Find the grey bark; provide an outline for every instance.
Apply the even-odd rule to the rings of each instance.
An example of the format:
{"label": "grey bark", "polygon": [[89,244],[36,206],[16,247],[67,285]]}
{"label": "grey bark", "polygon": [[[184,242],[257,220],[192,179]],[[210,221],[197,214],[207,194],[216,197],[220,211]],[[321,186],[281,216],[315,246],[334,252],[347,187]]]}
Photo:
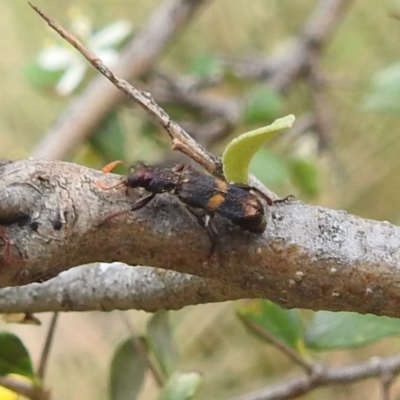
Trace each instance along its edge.
{"label": "grey bark", "polygon": [[[144,194],[138,190],[131,190],[128,194],[124,188],[106,191],[96,184],[99,179],[108,187],[119,182],[120,177],[65,162],[42,160],[24,160],[1,164],[0,205],[0,222],[2,222],[3,256],[0,260],[0,287],[14,286],[47,280],[77,265],[118,260],[129,265],[145,265],[192,275],[199,278],[181,277],[189,282],[184,299],[176,302],[181,306],[210,301],[223,301],[240,298],[267,298],[285,307],[334,310],[344,310],[392,316],[400,316],[399,276],[400,254],[400,229],[390,223],[363,219],[340,211],[307,205],[297,201],[272,206],[267,209],[268,225],[264,234],[253,234],[241,231],[227,221],[216,219],[220,235],[215,253],[210,257],[210,242],[206,233],[192,218],[182,204],[171,195],[160,195],[145,208],[106,221],[107,217],[121,210],[129,210],[135,200]],[[178,284],[170,275],[172,297]],[[165,308],[173,308],[170,297],[165,296]],[[195,287],[204,289],[203,295],[189,292]],[[147,309],[161,308],[160,301],[153,306],[149,304]],[[7,255],[7,237],[11,247],[11,255]]]}

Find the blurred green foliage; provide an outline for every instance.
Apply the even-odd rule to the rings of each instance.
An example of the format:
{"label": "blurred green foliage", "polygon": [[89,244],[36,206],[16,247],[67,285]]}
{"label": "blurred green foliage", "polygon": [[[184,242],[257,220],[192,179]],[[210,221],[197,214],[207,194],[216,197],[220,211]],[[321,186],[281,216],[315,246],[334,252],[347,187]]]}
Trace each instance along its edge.
{"label": "blurred green foliage", "polygon": [[178,373],[173,375],[162,390],[157,400],[189,400],[194,398],[202,380],[200,374],[193,372],[189,372],[187,373]]}
{"label": "blurred green foliage", "polygon": [[286,310],[268,300],[257,300],[240,301],[236,303],[236,311],[239,318],[249,330],[265,341],[270,342],[267,335],[263,335],[264,330],[279,341],[283,342],[303,356],[309,357],[310,353],[305,350],[330,351],[336,349],[349,349],[375,342],[389,336],[400,336],[400,319],[384,317],[369,314],[365,315],[351,312],[336,312],[322,311],[314,312],[305,322],[300,310]]}
{"label": "blurred green foliage", "polygon": [[341,348],[353,348],[357,346],[365,345],[391,335],[400,335],[400,319],[394,318],[382,317],[374,315],[361,315],[356,313],[346,312],[337,312],[319,311],[314,314],[310,325],[306,333],[306,342],[308,347],[317,350],[331,350]]}
{"label": "blurred green foliage", "polygon": [[157,374],[157,378],[153,376],[160,386],[159,400],[190,400],[194,397],[202,380],[201,375],[195,372],[183,372],[178,370],[179,364],[179,355],[173,339],[169,313],[165,309],[155,313],[148,321],[146,335],[133,337],[124,340],[116,347],[111,365],[110,378],[110,400],[137,399],[143,387],[146,374]]}
{"label": "blurred green foliage", "polygon": [[297,158],[290,160],[290,169],[292,181],[299,186],[302,190],[304,194],[311,198],[315,197],[319,194],[320,188],[319,190],[320,185],[318,177],[318,168],[317,164],[313,160]]}
{"label": "blurred green foliage", "polygon": [[9,374],[16,374],[26,376],[32,378],[34,375],[32,364],[29,354],[25,346],[17,336],[11,333],[3,331],[4,332],[0,332],[0,375],[3,376]]}
{"label": "blurred green foliage", "polygon": [[151,317],[147,325],[147,336],[149,345],[157,361],[163,376],[169,378],[176,369],[179,363],[179,356],[176,344],[172,333],[172,329],[170,325],[170,316],[168,312],[164,310],[160,310]]}
{"label": "blurred green foliage", "polygon": [[147,369],[147,362],[134,344],[133,339],[130,337],[120,343],[115,350],[111,364],[110,374],[109,395],[109,400],[124,400],[128,398],[133,400],[136,399],[142,387]]}
{"label": "blurred green foliage", "polygon": [[400,63],[396,63],[380,70],[372,77],[371,90],[364,100],[364,106],[366,110],[392,112],[396,114],[400,114]]}
{"label": "blurred green foliage", "polygon": [[261,332],[265,330],[273,336],[295,350],[300,352],[304,349],[303,334],[299,312],[298,310],[285,310],[268,300],[257,300],[250,300],[238,301],[236,305],[236,311],[239,317],[248,328],[259,337],[266,340],[256,328],[260,328]]}
{"label": "blurred green foliage", "polygon": [[222,73],[222,63],[217,57],[212,54],[204,53],[194,57],[190,66],[189,67],[188,72],[191,74],[196,75],[203,78],[211,77]]}
{"label": "blurred green foliage", "polygon": [[281,114],[284,108],[284,101],[282,95],[267,87],[260,86],[249,91],[245,107],[244,118],[245,123],[263,125],[267,122],[271,122]]}

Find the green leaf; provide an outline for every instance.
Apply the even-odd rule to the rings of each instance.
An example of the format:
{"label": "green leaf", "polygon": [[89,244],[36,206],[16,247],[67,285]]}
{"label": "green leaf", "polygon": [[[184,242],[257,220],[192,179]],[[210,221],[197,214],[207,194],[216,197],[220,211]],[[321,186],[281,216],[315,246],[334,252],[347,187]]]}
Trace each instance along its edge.
{"label": "green leaf", "polygon": [[314,162],[304,159],[295,159],[290,162],[291,176],[293,183],[297,185],[304,193],[310,197],[314,197],[318,195],[320,191],[319,178],[319,171],[317,166]]}
{"label": "green leaf", "polygon": [[51,88],[54,89],[64,72],[63,69],[52,71],[44,70],[36,61],[28,63],[24,66],[23,70],[23,74],[26,80],[34,87],[38,89],[47,89]]}
{"label": "green leaf", "polygon": [[193,399],[198,390],[200,385],[202,382],[202,378],[200,374],[196,372],[189,372],[185,373],[176,373],[172,375],[163,388],[157,400],[188,400]]}
{"label": "green leaf", "polygon": [[245,123],[253,123],[258,124],[273,120],[282,112],[284,103],[281,95],[277,92],[267,87],[258,87],[253,91],[251,92],[245,106],[244,115]]}
{"label": "green leaf", "polygon": [[266,300],[254,299],[256,300],[244,300],[236,303],[236,310],[237,314],[243,323],[254,333],[260,338],[268,341],[258,330],[266,331],[297,351],[301,353],[305,352],[304,340],[298,310],[284,310],[273,302]]}
{"label": "green leaf", "polygon": [[226,179],[231,182],[240,183],[247,183],[248,171],[250,162],[255,153],[259,150],[264,143],[272,138],[282,131],[291,127],[295,119],[294,115],[288,115],[288,116],[275,120],[271,125],[247,132],[232,140],[225,149],[222,157],[224,173]]}
{"label": "green leaf", "polygon": [[106,160],[125,159],[125,138],[123,130],[116,112],[111,112],[103,121],[94,134],[89,138],[89,142],[96,152]]}
{"label": "green leaf", "polygon": [[289,170],[286,163],[282,159],[272,152],[262,147],[254,156],[251,161],[249,169],[251,173],[255,175],[267,186],[271,186],[282,185],[288,180],[289,176]]}
{"label": "green leaf", "polygon": [[145,372],[147,369],[147,364],[142,355],[137,350],[133,342],[132,338],[128,338],[118,346],[113,356],[110,373],[110,392],[109,396],[110,400],[124,400],[128,398],[132,400],[136,399],[144,381]]}
{"label": "green leaf", "polygon": [[170,324],[168,311],[162,310],[156,312],[149,321],[147,327],[147,334],[149,345],[159,364],[161,370],[164,376],[169,377],[176,368],[179,361],[179,355],[172,334]]}
{"label": "green leaf", "polygon": [[368,110],[393,112],[398,113],[400,112],[400,63],[396,63],[386,68],[381,70],[374,75],[372,82],[372,88],[370,93],[364,98],[364,107]]}
{"label": "green leaf", "polygon": [[338,312],[320,311],[315,313],[311,323],[307,330],[305,337],[307,346],[316,350],[329,350],[341,348],[351,348],[367,344],[392,335],[400,335],[400,319],[386,317],[382,317],[369,314],[363,315],[357,313],[347,312]]}
{"label": "green leaf", "polygon": [[222,65],[220,61],[213,54],[205,53],[194,58],[190,67],[189,70],[191,73],[204,78],[208,77],[213,76],[222,72]]}
{"label": "green leaf", "polygon": [[33,378],[34,374],[30,357],[27,350],[20,339],[14,334],[7,332],[0,332],[0,376],[2,376],[13,373]]}

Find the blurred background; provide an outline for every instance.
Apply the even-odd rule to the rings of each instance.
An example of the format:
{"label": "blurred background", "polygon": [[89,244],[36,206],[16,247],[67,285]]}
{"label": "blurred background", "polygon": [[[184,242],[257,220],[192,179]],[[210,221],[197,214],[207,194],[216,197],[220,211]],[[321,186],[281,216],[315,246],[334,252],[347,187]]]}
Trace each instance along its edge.
{"label": "blurred background", "polygon": [[[270,123],[276,118],[289,114],[295,114],[297,119],[293,129],[268,143],[253,161],[252,171],[273,190],[284,196],[291,192],[302,201],[340,209],[367,218],[399,223],[398,197],[400,160],[400,42],[400,1],[363,2],[343,1],[335,8],[323,10],[330,1],[221,0],[205,2],[140,76],[128,75],[133,84],[151,92],[156,100],[201,143],[219,155],[229,140],[241,133]],[[0,157],[14,159],[38,155],[54,158],[52,153],[45,154],[45,137],[57,138],[57,126],[70,117],[65,111],[83,95],[97,74],[81,58],[55,35],[24,1],[0,1],[0,91]],[[300,370],[277,350],[251,335],[237,318],[232,303],[190,307],[170,313],[174,337],[181,355],[180,369],[201,371],[204,379],[198,399],[226,399],[296,375]],[[110,363],[116,345],[129,334],[119,312],[106,313],[71,313],[61,315],[45,381],[56,398],[106,399]],[[98,168],[115,159],[121,158],[131,163],[138,160],[161,164],[175,161],[167,135],[131,102],[126,100],[108,111],[99,124],[89,132],[80,133],[61,158]],[[125,51],[163,2],[132,0],[38,1],[34,3],[80,38],[111,65],[118,65],[118,54]],[[332,366],[366,359],[374,355],[386,356],[400,350],[398,339],[386,340],[354,350],[339,350],[315,354],[316,358]],[[303,398],[320,399],[378,398],[379,388],[375,381],[322,389]],[[40,357],[50,316],[38,315],[42,327],[4,325],[3,329],[11,329],[21,337],[35,361]],[[143,312],[131,311],[125,313],[139,334],[143,332],[149,315]],[[148,375],[140,399],[154,399],[158,390],[152,378]],[[90,114],[92,105],[89,101],[77,114]],[[394,386],[393,391],[400,399],[400,387]]]}

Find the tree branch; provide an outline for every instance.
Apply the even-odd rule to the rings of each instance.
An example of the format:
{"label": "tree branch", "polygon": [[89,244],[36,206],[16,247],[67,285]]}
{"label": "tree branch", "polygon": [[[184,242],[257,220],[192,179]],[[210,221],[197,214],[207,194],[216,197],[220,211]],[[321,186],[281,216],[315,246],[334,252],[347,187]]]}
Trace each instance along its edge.
{"label": "tree branch", "polygon": [[[0,313],[32,312],[61,311],[104,311],[137,309],[152,312],[162,309],[179,309],[189,305],[203,304],[207,303],[240,298],[239,289],[235,292],[226,284],[217,280],[202,278],[192,275],[148,267],[137,266],[133,267],[120,263],[105,264],[105,263],[81,266],[64,272],[54,278],[40,284],[34,283],[27,285],[0,289]],[[244,290],[241,296],[245,296]]]}
{"label": "tree branch", "polygon": [[394,376],[400,373],[400,355],[399,354],[383,359],[376,357],[372,358],[368,361],[345,366],[321,368],[318,374],[299,377],[284,382],[271,387],[270,386],[255,392],[236,397],[230,400],[285,400],[295,398],[309,392],[318,387],[336,384],[354,383],[358,381],[373,377],[381,378],[382,375],[387,374]]}
{"label": "tree branch", "polygon": [[[306,205],[299,202],[273,205],[267,209],[268,224],[264,234],[253,234],[236,229],[229,222],[216,219],[220,235],[215,254],[209,257],[210,243],[208,236],[173,196],[161,195],[142,209],[104,223],[107,217],[118,211],[130,209],[141,191],[120,189],[107,191],[99,188],[96,182],[100,179],[108,187],[119,182],[119,177],[69,163],[46,160],[24,160],[5,164],[0,171],[1,184],[0,189],[0,217],[6,237],[0,267],[0,287],[12,286],[47,280],[74,266],[98,261],[109,262],[116,260],[132,265],[147,265],[217,280],[229,286],[229,295],[221,294],[221,302],[231,298],[267,298],[285,307],[353,311],[400,317],[400,291],[396,282],[400,280],[400,228],[388,223],[362,219],[340,211]],[[12,253],[7,258],[9,245]]]}
{"label": "tree branch", "polygon": [[9,375],[7,376],[0,376],[0,386],[1,386],[15,392],[15,393],[31,400],[50,400],[50,393],[43,388],[32,382],[27,382],[19,380],[15,377]]}
{"label": "tree branch", "polygon": [[[5,198],[20,196],[22,200],[32,199],[34,204],[7,213],[1,218],[11,226],[2,234],[5,244],[3,264],[15,267],[3,268],[3,286],[16,285],[51,278],[61,271],[76,265],[97,261],[109,261],[118,259],[129,264],[151,265],[226,282],[233,290],[233,296],[246,289],[246,297],[266,297],[285,307],[299,307],[316,309],[345,310],[391,315],[397,315],[398,292],[387,278],[395,275],[399,259],[398,228],[382,223],[364,220],[335,211],[310,207],[299,203],[276,205],[269,209],[269,225],[265,233],[256,237],[247,233],[239,233],[226,224],[222,230],[217,252],[211,259],[207,255],[210,244],[201,229],[194,227],[183,208],[174,208],[175,202],[171,197],[160,198],[144,210],[134,213],[121,225],[115,219],[104,225],[105,218],[120,210],[129,210],[133,200],[122,191],[106,192],[95,185],[100,173],[69,164],[40,161],[31,161],[32,165],[21,166],[21,162],[4,165]],[[111,72],[99,59],[53,21],[39,12],[51,26],[72,44],[101,72],[117,86],[145,108],[174,138],[176,148],[188,147],[201,164],[211,172],[216,162],[210,154],[193,143],[190,137],[172,121],[164,111],[157,106],[148,94],[137,90]],[[12,248],[20,254],[21,262],[15,263],[15,251],[10,254],[10,243],[19,243]],[[166,217],[158,218],[154,212],[161,203]],[[22,240],[9,240],[6,234],[17,234],[23,232]],[[384,255],[381,249],[381,240],[386,246]],[[94,252],[86,251],[89,243]],[[115,180],[111,175],[103,180]],[[171,254],[171,245],[177,250]],[[19,170],[23,176],[16,176]],[[183,229],[186,235],[179,235]],[[65,176],[70,178],[66,183]]]}

